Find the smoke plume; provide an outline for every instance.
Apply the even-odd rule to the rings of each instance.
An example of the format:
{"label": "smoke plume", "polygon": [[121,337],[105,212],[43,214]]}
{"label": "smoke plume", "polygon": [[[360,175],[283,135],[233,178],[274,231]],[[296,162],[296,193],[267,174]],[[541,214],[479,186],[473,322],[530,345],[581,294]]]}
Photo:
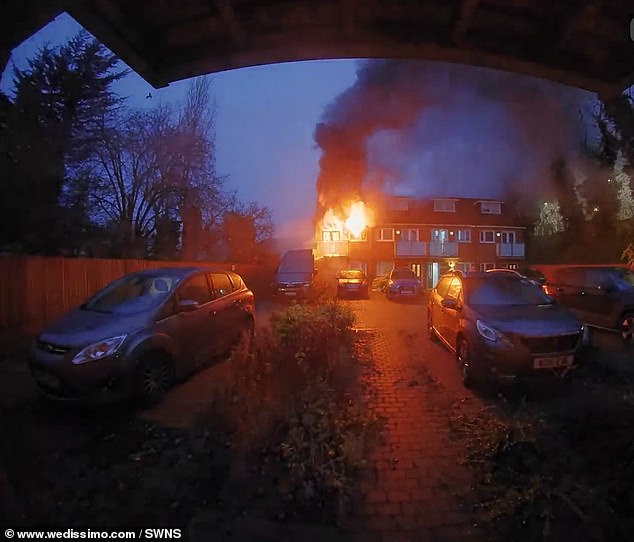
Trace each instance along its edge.
{"label": "smoke plume", "polygon": [[422,197],[442,196],[503,198],[510,193],[534,199],[550,195],[550,169],[554,158],[574,155],[578,150],[586,131],[580,112],[592,95],[586,92],[539,79],[477,67],[418,61],[373,61],[360,62],[356,82],[329,105],[315,131],[315,139],[322,152],[317,188],[317,217],[330,207],[336,209],[346,201],[375,192]]}

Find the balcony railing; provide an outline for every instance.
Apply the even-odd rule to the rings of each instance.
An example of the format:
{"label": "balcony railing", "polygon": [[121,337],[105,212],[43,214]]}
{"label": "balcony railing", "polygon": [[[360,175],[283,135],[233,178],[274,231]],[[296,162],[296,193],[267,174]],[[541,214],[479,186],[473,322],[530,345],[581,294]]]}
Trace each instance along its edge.
{"label": "balcony railing", "polygon": [[349,252],[349,241],[319,241],[317,245],[317,249],[318,253],[322,256],[348,256]]}
{"label": "balcony railing", "polygon": [[525,247],[524,243],[497,243],[497,257],[525,257]]}
{"label": "balcony railing", "polygon": [[416,241],[400,240],[395,243],[395,256],[399,257],[406,256],[426,256],[425,243],[421,241]]}
{"label": "balcony railing", "polygon": [[429,256],[435,256],[454,257],[458,255],[458,242],[429,242]]}

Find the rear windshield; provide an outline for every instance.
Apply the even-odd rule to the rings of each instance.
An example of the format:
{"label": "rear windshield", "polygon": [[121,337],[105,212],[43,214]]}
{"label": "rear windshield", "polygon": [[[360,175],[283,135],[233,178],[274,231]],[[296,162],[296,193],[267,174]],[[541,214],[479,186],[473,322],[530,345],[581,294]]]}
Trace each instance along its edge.
{"label": "rear windshield", "polygon": [[339,274],[340,278],[349,279],[360,279],[364,278],[364,274],[362,271],[358,270],[342,270]]}
{"label": "rear windshield", "polygon": [[496,305],[500,306],[537,305],[550,304],[551,300],[541,289],[529,280],[509,275],[500,274],[484,277],[472,277],[464,280],[466,301],[472,305]]}
{"label": "rear windshield", "polygon": [[394,270],[391,275],[392,279],[417,279],[417,278],[416,274],[412,271],[408,269],[397,269],[399,270]]}

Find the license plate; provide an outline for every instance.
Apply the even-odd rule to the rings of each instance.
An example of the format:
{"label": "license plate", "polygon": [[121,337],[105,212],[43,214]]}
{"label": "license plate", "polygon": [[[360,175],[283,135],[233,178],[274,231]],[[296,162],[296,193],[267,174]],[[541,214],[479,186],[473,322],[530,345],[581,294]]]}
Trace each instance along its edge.
{"label": "license plate", "polygon": [[537,369],[556,368],[569,367],[573,365],[574,359],[574,355],[563,355],[559,356],[554,356],[534,358],[534,368]]}
{"label": "license plate", "polygon": [[354,290],[359,288],[359,285],[352,284],[348,284],[346,287],[347,289]]}
{"label": "license plate", "polygon": [[410,294],[414,293],[413,292],[413,289],[409,288],[403,288],[402,290],[401,288],[401,293]]}
{"label": "license plate", "polygon": [[35,379],[41,384],[52,389],[59,389],[61,386],[61,382],[58,377],[46,371],[35,371],[34,374]]}
{"label": "license plate", "polygon": [[288,296],[292,297],[296,296],[296,292],[285,292],[285,295]]}

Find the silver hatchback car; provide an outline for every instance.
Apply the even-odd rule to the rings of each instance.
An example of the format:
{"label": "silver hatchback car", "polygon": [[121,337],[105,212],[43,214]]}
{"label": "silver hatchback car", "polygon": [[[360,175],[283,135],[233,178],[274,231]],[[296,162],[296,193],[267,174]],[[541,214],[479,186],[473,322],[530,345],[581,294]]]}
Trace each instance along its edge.
{"label": "silver hatchback car", "polygon": [[43,330],[32,345],[30,356],[31,371],[40,389],[48,396],[63,399],[80,399],[102,394],[135,395],[150,403],[158,400],[176,379],[186,376],[206,361],[229,350],[242,336],[252,337],[255,326],[254,295],[236,273],[198,268],[164,268],[138,272],[123,276],[97,293],[78,308],[62,316]]}

